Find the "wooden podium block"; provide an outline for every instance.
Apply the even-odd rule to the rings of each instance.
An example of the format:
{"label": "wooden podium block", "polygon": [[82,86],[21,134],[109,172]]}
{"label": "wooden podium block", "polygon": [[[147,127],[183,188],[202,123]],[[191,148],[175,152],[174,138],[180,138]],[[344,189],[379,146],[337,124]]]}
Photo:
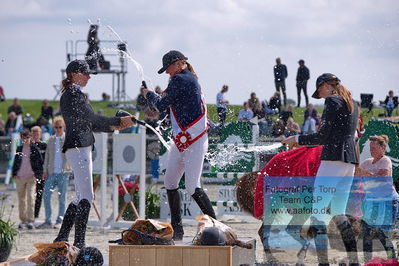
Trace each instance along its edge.
{"label": "wooden podium block", "polygon": [[247,264],[251,265],[255,263],[255,239],[250,239],[245,242],[254,244],[252,249],[244,249],[239,247],[225,246],[197,246],[191,245],[191,239],[187,242],[185,238],[181,243],[177,242],[175,246],[139,245],[109,245],[109,266],[117,266],[121,265],[132,266],[144,265],[149,266],[237,266],[243,264]]}

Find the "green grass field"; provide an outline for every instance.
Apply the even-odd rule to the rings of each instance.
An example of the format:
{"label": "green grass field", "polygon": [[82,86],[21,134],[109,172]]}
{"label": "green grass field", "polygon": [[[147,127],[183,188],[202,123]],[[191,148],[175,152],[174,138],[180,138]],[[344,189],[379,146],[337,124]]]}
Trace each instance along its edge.
{"label": "green grass field", "polygon": [[[42,100],[25,100],[21,99],[20,104],[24,110],[24,114],[29,113],[36,119],[40,116],[41,110]],[[117,110],[108,106],[111,102],[96,101],[92,101],[91,104],[94,110],[97,111],[102,108],[107,116],[114,116]],[[227,118],[227,122],[235,121],[239,112],[242,107],[241,105],[230,105],[229,108]],[[362,111],[363,115],[365,124],[373,117],[377,117],[379,114],[384,113],[384,109],[374,109],[372,112],[367,114],[364,109]],[[0,114],[5,122],[7,119],[7,112],[8,106],[12,105],[12,100],[7,100],[0,103]],[[294,108],[294,120],[302,126],[303,120],[303,115],[305,108]],[[218,118],[216,110],[216,106],[213,104],[208,104],[208,117],[213,121],[217,122]],[[52,106],[54,110],[58,109],[57,101],[50,101],[50,105]],[[324,108],[320,107],[316,107],[317,110],[320,116]],[[143,119],[143,114],[140,114],[140,119]],[[134,102],[126,102],[134,105]],[[130,109],[126,111],[132,112]]]}

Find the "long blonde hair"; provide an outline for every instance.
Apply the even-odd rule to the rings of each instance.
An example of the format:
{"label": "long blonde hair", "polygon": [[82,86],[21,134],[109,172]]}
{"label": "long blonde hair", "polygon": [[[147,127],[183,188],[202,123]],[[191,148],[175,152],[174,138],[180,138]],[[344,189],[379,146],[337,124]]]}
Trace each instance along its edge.
{"label": "long blonde hair", "polygon": [[354,107],[351,92],[339,82],[337,81],[331,81],[333,82],[328,82],[333,88],[335,93],[343,98],[347,105],[348,109],[352,114],[354,110]]}
{"label": "long blonde hair", "polygon": [[193,67],[190,63],[184,60],[184,62],[187,66],[187,68],[198,80],[198,76]]}

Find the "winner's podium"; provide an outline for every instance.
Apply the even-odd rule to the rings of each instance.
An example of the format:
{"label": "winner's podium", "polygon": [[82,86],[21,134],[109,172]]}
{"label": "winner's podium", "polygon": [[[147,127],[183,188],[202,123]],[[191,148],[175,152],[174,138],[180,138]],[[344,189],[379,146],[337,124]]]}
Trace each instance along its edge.
{"label": "winner's podium", "polygon": [[140,265],[153,266],[228,266],[251,265],[255,265],[255,239],[249,238],[239,239],[246,243],[252,243],[253,249],[247,249],[236,246],[197,246],[191,244],[192,238],[186,237],[181,241],[177,241],[174,246],[150,245],[115,245],[113,244],[109,246],[109,266],[116,266],[122,265],[127,266],[136,266]]}

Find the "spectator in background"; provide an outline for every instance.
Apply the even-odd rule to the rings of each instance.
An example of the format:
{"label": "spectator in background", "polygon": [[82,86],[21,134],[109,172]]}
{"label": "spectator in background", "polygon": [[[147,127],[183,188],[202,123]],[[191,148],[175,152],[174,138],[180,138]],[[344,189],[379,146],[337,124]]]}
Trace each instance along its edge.
{"label": "spectator in background", "polygon": [[272,110],[278,110],[278,114],[281,110],[281,95],[279,91],[275,92],[273,96],[270,98],[269,103],[269,108]]}
{"label": "spectator in background", "polygon": [[34,229],[34,207],[36,184],[36,179],[42,177],[43,171],[43,162],[39,150],[31,141],[31,136],[30,131],[26,129],[20,133],[23,144],[22,146],[17,147],[13,165],[13,175],[16,180],[16,184],[18,196],[18,203],[20,223],[18,227],[20,229],[28,228],[29,229]]}
{"label": "spectator in background", "polygon": [[42,133],[49,133],[51,135],[53,134],[53,130],[50,124],[49,125],[49,121],[43,117],[39,117],[39,119],[38,119],[36,124],[41,128]]}
{"label": "spectator in background", "polygon": [[229,88],[228,85],[223,85],[222,88],[222,90],[217,94],[216,99],[217,112],[219,117],[219,125],[222,126],[223,126],[226,119],[227,111],[227,104],[229,103],[228,100],[225,99],[225,93],[227,93]]}
{"label": "spectator in background", "polygon": [[41,111],[41,117],[45,118],[47,120],[53,119],[53,108],[54,107],[50,106],[49,101],[45,99],[42,104]]}
{"label": "spectator in background", "polygon": [[[145,122],[155,128],[157,127],[157,123],[159,119],[160,115],[160,114],[155,108],[151,107],[149,108],[147,108],[144,113],[144,118]],[[148,134],[156,134],[151,130],[147,129],[146,132]]]}
{"label": "spectator in background", "polygon": [[8,119],[5,126],[5,132],[7,136],[11,136],[12,133],[17,132],[16,123],[17,125],[17,117],[16,113],[12,111],[8,113]]}
{"label": "spectator in background", "polygon": [[272,115],[277,114],[279,113],[278,109],[271,109],[269,106],[269,104],[267,100],[265,98],[265,100],[261,102],[261,107],[266,116],[268,115]]}
{"label": "spectator in background", "polygon": [[242,121],[247,122],[254,117],[253,112],[249,107],[248,103],[246,102],[244,102],[243,107],[244,108],[240,110],[238,116],[238,120]]}
{"label": "spectator in background", "polygon": [[160,86],[157,85],[155,88],[155,94],[156,92],[159,96],[160,95],[162,94],[162,90]]}
{"label": "spectator in background", "polygon": [[307,83],[310,77],[309,69],[305,66],[305,64],[304,60],[300,59],[298,63],[299,63],[299,67],[297,72],[296,83],[298,98],[297,108],[298,107],[300,107],[301,99],[301,91],[303,90],[305,98],[306,104],[307,107],[309,103],[307,92]]}
{"label": "spectator in background", "polygon": [[286,128],[284,134],[286,137],[290,136],[299,135],[301,133],[301,129],[298,123],[296,123],[292,117],[288,117]]}
{"label": "spectator in background", "polygon": [[136,103],[138,112],[139,111],[143,111],[147,109],[148,108],[148,104],[147,100],[144,96],[143,92],[145,88],[142,85],[140,88],[140,93],[137,98]]}
{"label": "spectator in background", "polygon": [[392,117],[392,113],[394,109],[398,107],[398,96],[394,96],[394,94],[392,90],[390,90],[384,102],[385,104],[385,108],[387,112],[387,116],[390,117]]}
{"label": "spectator in background", "polygon": [[[45,164],[44,163],[47,144],[41,140],[42,135],[42,131],[40,127],[38,126],[33,126],[31,130],[31,141],[38,149],[42,160],[41,165]],[[36,179],[36,195],[35,206],[34,217],[37,218],[39,217],[40,210],[42,202],[44,185],[45,185],[45,181],[41,176]]]}
{"label": "spectator in background", "polygon": [[357,136],[359,139],[363,136],[364,130],[364,122],[363,115],[361,113],[361,105],[358,101],[357,103],[358,113],[359,115],[357,129]]}
{"label": "spectator in background", "polygon": [[23,112],[23,110],[19,103],[19,99],[18,98],[14,98],[13,103],[12,105],[8,107],[8,115],[10,112],[14,112],[17,116],[22,114]]}
{"label": "spectator in background", "polygon": [[280,137],[284,134],[286,126],[285,128],[284,120],[283,122],[281,119],[277,119],[274,123],[272,127],[272,136],[275,137]]}
{"label": "spectator in background", "polygon": [[5,98],[4,90],[2,86],[0,86],[0,101],[5,101],[6,97]]}
{"label": "spectator in background", "polygon": [[59,227],[61,225],[65,211],[66,202],[67,186],[70,174],[70,170],[66,160],[65,153],[62,153],[62,149],[65,139],[65,125],[64,121],[60,116],[54,119],[53,124],[55,135],[51,136],[48,142],[43,168],[43,180],[45,181],[44,190],[45,222],[38,228],[52,228],[51,215],[52,214],[51,199],[52,193],[57,186],[58,190],[58,200],[59,206],[58,211],[58,215],[56,219],[55,228]]}
{"label": "spectator in background", "polygon": [[316,132],[316,125],[320,124],[319,123],[317,111],[318,110],[314,109],[313,104],[308,104],[306,109],[304,113],[304,117],[303,132],[305,134],[311,134]]}
{"label": "spectator in background", "polygon": [[294,107],[292,105],[288,105],[287,110],[281,111],[280,114],[280,119],[283,120],[284,124],[287,125],[288,119],[288,118],[293,117],[293,113]]}
{"label": "spectator in background", "polygon": [[26,113],[25,115],[24,113],[23,121],[23,125],[25,129],[27,129],[31,130],[31,128],[37,125],[37,124],[33,117],[30,113]]}
{"label": "spectator in background", "polygon": [[[155,183],[159,180],[159,154],[161,147],[159,142],[158,139],[155,141],[150,141],[152,140],[147,141],[147,154],[149,158],[151,161],[151,166],[152,182]],[[158,122],[160,115],[160,114],[155,108],[151,107],[145,110],[144,114],[144,118],[145,122],[155,128],[158,126]],[[151,130],[147,128],[146,130],[146,134],[149,135],[155,135],[155,133]]]}
{"label": "spectator in background", "polygon": [[[373,238],[378,238],[383,245],[387,253],[391,252],[392,259],[396,257],[394,247],[388,237],[389,231],[392,231],[392,227],[395,223],[397,210],[394,205],[397,201],[398,195],[392,181],[392,162],[390,158],[385,155],[386,149],[388,147],[389,139],[387,135],[378,135],[369,138],[370,144],[370,153],[372,157],[363,161],[356,170],[356,175],[361,176],[367,180],[364,184],[365,194],[365,199],[362,205],[364,212],[362,219],[363,243],[363,252],[365,261],[369,261],[372,257],[373,245]],[[386,191],[376,190],[375,187],[377,182]],[[392,187],[392,194],[388,191],[388,187]],[[375,177],[375,179],[366,179],[366,177]],[[391,194],[391,199],[387,196]],[[374,180],[374,182],[369,182]]]}
{"label": "spectator in background", "polygon": [[282,92],[284,99],[284,105],[285,107],[287,103],[286,100],[286,90],[285,79],[287,78],[288,74],[287,68],[283,63],[282,65],[281,60],[280,58],[276,58],[276,64],[274,67],[274,74],[276,91],[280,92],[280,88]]}
{"label": "spectator in background", "polygon": [[4,119],[3,121],[2,116],[0,113],[0,136],[4,136],[6,135],[5,124]]}
{"label": "spectator in background", "polygon": [[110,95],[106,94],[108,93],[103,92],[102,95],[102,101],[110,101]]}
{"label": "spectator in background", "polygon": [[266,114],[262,108],[261,104],[257,104],[255,107],[254,112],[254,118],[255,116],[258,118],[259,134],[262,135],[267,135],[269,134],[268,129],[268,122],[266,119]]}
{"label": "spectator in background", "polygon": [[248,105],[250,109],[254,112],[254,111],[256,107],[256,106],[260,104],[260,101],[258,97],[256,97],[256,93],[254,92],[253,91],[250,95],[250,99],[248,99]]}

